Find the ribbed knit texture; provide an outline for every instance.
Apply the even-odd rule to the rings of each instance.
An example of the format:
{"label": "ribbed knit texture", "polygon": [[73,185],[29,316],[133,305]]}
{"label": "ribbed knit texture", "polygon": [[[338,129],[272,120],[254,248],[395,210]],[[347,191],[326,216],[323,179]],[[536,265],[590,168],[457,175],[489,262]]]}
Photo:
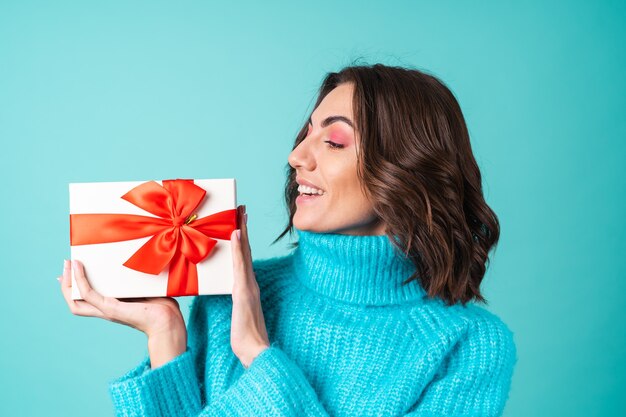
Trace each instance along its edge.
{"label": "ribbed knit texture", "polygon": [[447,306],[440,299],[429,299],[417,281],[401,284],[416,268],[392,244],[386,236],[358,236],[313,233],[296,229],[300,245],[287,256],[254,261],[254,268],[261,292],[261,301],[271,346],[259,354],[245,370],[230,347],[231,295],[198,296],[193,300],[188,325],[188,350],[159,368],[151,369],[148,355],[137,367],[108,385],[117,416],[482,416],[500,416],[507,400],[517,356],[512,332],[497,316],[474,304]]}

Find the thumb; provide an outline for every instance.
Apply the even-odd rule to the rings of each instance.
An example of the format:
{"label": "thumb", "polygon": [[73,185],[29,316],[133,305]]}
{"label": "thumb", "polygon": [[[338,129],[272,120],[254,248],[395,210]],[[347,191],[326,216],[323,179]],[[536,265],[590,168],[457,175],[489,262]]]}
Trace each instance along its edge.
{"label": "thumb", "polygon": [[231,243],[233,266],[234,278],[233,289],[239,288],[245,284],[245,264],[243,254],[241,239],[241,229],[235,229],[231,234]]}

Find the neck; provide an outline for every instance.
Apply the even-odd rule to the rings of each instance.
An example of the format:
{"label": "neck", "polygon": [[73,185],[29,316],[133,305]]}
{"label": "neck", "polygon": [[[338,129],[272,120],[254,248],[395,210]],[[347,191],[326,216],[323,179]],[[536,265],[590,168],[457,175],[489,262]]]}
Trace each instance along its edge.
{"label": "neck", "polygon": [[386,235],[349,235],[329,233],[318,233],[296,229],[299,239],[297,248],[294,253],[295,273],[304,285],[316,292],[339,301],[367,305],[386,305],[420,301],[426,293],[416,280],[403,285],[401,284],[416,271],[415,265],[394,247]]}

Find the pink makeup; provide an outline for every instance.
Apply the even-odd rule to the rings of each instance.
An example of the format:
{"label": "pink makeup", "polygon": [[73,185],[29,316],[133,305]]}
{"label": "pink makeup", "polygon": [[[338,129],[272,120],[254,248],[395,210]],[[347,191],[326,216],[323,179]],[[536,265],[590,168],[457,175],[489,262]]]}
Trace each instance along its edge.
{"label": "pink makeup", "polygon": [[346,135],[339,129],[335,129],[331,131],[329,135],[330,139],[331,140],[336,143],[344,145],[348,144],[349,142]]}

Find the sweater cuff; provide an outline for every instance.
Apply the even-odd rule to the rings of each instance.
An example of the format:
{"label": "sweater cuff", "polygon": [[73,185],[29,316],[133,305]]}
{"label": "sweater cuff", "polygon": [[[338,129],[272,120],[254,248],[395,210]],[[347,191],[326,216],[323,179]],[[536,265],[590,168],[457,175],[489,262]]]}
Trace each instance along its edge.
{"label": "sweater cuff", "polygon": [[245,405],[246,409],[253,413],[263,412],[263,415],[291,415],[308,416],[312,415],[327,416],[314,390],[299,367],[279,348],[274,343],[258,355],[237,381],[229,389],[231,395],[238,398],[237,403]]}
{"label": "sweater cuff", "polygon": [[192,353],[188,348],[184,353],[155,369],[151,369],[148,356],[140,364],[121,377],[110,382],[109,390],[117,416],[169,416],[173,415],[194,416],[201,410],[200,393]]}

